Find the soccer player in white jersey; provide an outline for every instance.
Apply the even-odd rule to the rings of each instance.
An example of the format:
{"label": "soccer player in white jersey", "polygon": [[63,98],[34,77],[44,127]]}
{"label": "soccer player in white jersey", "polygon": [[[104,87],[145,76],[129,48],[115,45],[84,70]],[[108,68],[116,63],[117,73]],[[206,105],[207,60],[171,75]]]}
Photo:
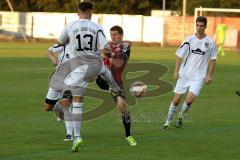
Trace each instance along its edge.
{"label": "soccer player in white jersey", "polygon": [[[72,104],[72,95],[70,90],[67,90],[62,93],[62,96],[59,97],[58,102],[53,106],[55,107],[51,110],[54,111],[57,117],[57,121],[61,121],[64,120],[66,129],[66,137],[64,140],[65,142],[73,140],[73,126]],[[65,52],[65,46],[55,44],[48,49],[48,56],[54,66],[56,66],[56,69],[63,63],[67,61],[69,58],[69,54]],[[116,82],[111,80],[111,71],[104,65],[99,74],[100,74],[110,88],[111,89],[113,89],[116,84],[117,86]]]}
{"label": "soccer player in white jersey", "polygon": [[[173,77],[177,82],[174,91],[175,95],[170,105],[166,121],[162,129],[168,129],[179,104],[181,100],[183,94],[188,90],[187,96],[183,104],[177,120],[176,125],[177,128],[182,127],[184,115],[189,109],[195,99],[199,94],[202,87],[203,87],[204,83],[209,84],[212,82],[212,74],[214,70],[217,56],[217,52],[216,45],[212,38],[205,34],[205,30],[207,26],[207,21],[206,17],[201,16],[196,19],[196,33],[186,38],[179,48],[176,53],[176,62]],[[209,70],[208,67],[208,62],[209,64]]]}
{"label": "soccer player in white jersey", "polygon": [[98,75],[103,67],[103,63],[99,53],[102,52],[106,55],[105,56],[111,57],[112,55],[108,42],[103,32],[102,27],[95,23],[91,21],[92,12],[93,4],[89,2],[81,2],[78,7],[78,14],[80,19],[69,24],[66,27],[62,32],[57,42],[61,45],[65,45],[65,53],[69,54],[69,58],[70,59],[60,64],[56,71],[53,75],[50,80],[50,85],[47,96],[45,102],[45,110],[48,111],[52,110],[53,107],[59,97],[63,91],[68,90],[72,91],[73,97],[73,107],[72,111],[73,117],[73,123],[74,133],[75,139],[73,143],[72,150],[74,152],[78,151],[79,147],[82,143],[82,139],[80,134],[80,130],[82,117],[82,108],[84,95],[89,81],[95,79]]}

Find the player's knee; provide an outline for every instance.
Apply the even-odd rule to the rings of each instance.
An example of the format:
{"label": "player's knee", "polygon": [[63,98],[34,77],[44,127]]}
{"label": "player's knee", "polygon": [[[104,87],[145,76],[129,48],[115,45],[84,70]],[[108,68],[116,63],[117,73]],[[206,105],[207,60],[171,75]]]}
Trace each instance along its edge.
{"label": "player's knee", "polygon": [[61,105],[65,108],[69,107],[71,105],[72,101],[68,99],[64,99],[61,101]]}
{"label": "player's knee", "polygon": [[185,102],[187,106],[191,106],[194,100],[194,97],[187,97]]}
{"label": "player's knee", "polygon": [[121,113],[125,113],[127,110],[126,101],[122,98],[118,98],[117,102],[118,101],[119,112],[120,111]]}
{"label": "player's knee", "polygon": [[119,104],[119,110],[121,113],[125,113],[127,110],[127,109],[126,105],[123,104]]}
{"label": "player's knee", "polygon": [[123,113],[127,112],[127,108],[123,108],[119,107],[119,111],[122,113]]}
{"label": "player's knee", "polygon": [[187,106],[191,106],[191,105],[193,101],[189,100],[186,100],[186,104]]}
{"label": "player's knee", "polygon": [[181,95],[175,95],[175,97],[173,99],[172,103],[174,106],[178,106],[181,100]]}
{"label": "player's knee", "polygon": [[53,100],[46,98],[45,103],[44,107],[45,105],[45,111],[51,111],[56,103],[57,103],[57,100]]}
{"label": "player's knee", "polygon": [[173,105],[177,107],[179,105],[180,101],[181,100],[176,99],[175,98],[172,102]]}
{"label": "player's knee", "polygon": [[84,98],[83,96],[73,96],[73,102],[82,103]]}
{"label": "player's knee", "polygon": [[45,107],[45,111],[52,111],[52,110],[54,106],[54,105],[49,104],[45,103],[44,107],[45,105],[44,109]]}

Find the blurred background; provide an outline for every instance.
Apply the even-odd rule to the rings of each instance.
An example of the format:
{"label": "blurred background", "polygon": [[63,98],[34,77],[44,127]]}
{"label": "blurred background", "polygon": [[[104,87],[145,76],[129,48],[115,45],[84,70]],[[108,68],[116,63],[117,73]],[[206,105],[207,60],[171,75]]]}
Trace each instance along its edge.
{"label": "blurred background", "polygon": [[[93,21],[102,25],[109,40],[110,38],[108,31],[112,25],[121,25],[125,32],[125,39],[135,42],[154,43],[164,46],[174,46],[179,45],[182,40],[187,36],[194,33],[194,20],[197,16],[202,15],[207,16],[208,20],[207,34],[213,37],[216,33],[218,25],[224,23],[227,27],[225,41],[225,47],[232,48],[239,48],[240,44],[240,0],[231,0],[227,1],[221,0],[195,0],[193,1],[187,0],[117,0],[91,0],[95,4],[94,13],[92,19]],[[56,39],[65,25],[71,21],[79,19],[76,13],[79,0],[2,0],[0,3],[0,40],[6,40],[23,39],[27,42],[32,39]]]}

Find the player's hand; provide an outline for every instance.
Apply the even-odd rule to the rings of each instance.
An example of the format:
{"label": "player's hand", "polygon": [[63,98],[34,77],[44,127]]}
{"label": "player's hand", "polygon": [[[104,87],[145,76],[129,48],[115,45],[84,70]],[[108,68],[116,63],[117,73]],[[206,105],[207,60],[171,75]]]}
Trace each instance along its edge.
{"label": "player's hand", "polygon": [[208,84],[211,84],[212,80],[211,76],[207,76],[205,81],[207,85]]}
{"label": "player's hand", "polygon": [[178,80],[179,76],[179,72],[174,72],[173,77],[174,80]]}

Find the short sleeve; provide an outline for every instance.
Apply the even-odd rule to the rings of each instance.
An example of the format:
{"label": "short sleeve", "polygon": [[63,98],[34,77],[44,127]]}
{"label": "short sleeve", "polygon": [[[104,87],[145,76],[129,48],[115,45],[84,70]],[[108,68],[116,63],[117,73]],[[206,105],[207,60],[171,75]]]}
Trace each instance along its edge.
{"label": "short sleeve", "polygon": [[98,50],[101,50],[105,48],[109,48],[108,40],[107,40],[105,35],[102,29],[100,29],[99,31],[98,29],[97,36],[97,46]]}
{"label": "short sleeve", "polygon": [[181,58],[183,58],[189,53],[190,49],[190,43],[186,41],[183,42],[185,43],[182,43],[176,52],[176,55]]}
{"label": "short sleeve", "polygon": [[214,43],[213,41],[212,46],[210,54],[210,58],[211,60],[216,59],[217,59],[217,49],[215,41]]}
{"label": "short sleeve", "polygon": [[67,33],[67,28],[64,28],[61,33],[58,39],[58,42],[64,45],[68,43],[69,39],[69,37]]}

